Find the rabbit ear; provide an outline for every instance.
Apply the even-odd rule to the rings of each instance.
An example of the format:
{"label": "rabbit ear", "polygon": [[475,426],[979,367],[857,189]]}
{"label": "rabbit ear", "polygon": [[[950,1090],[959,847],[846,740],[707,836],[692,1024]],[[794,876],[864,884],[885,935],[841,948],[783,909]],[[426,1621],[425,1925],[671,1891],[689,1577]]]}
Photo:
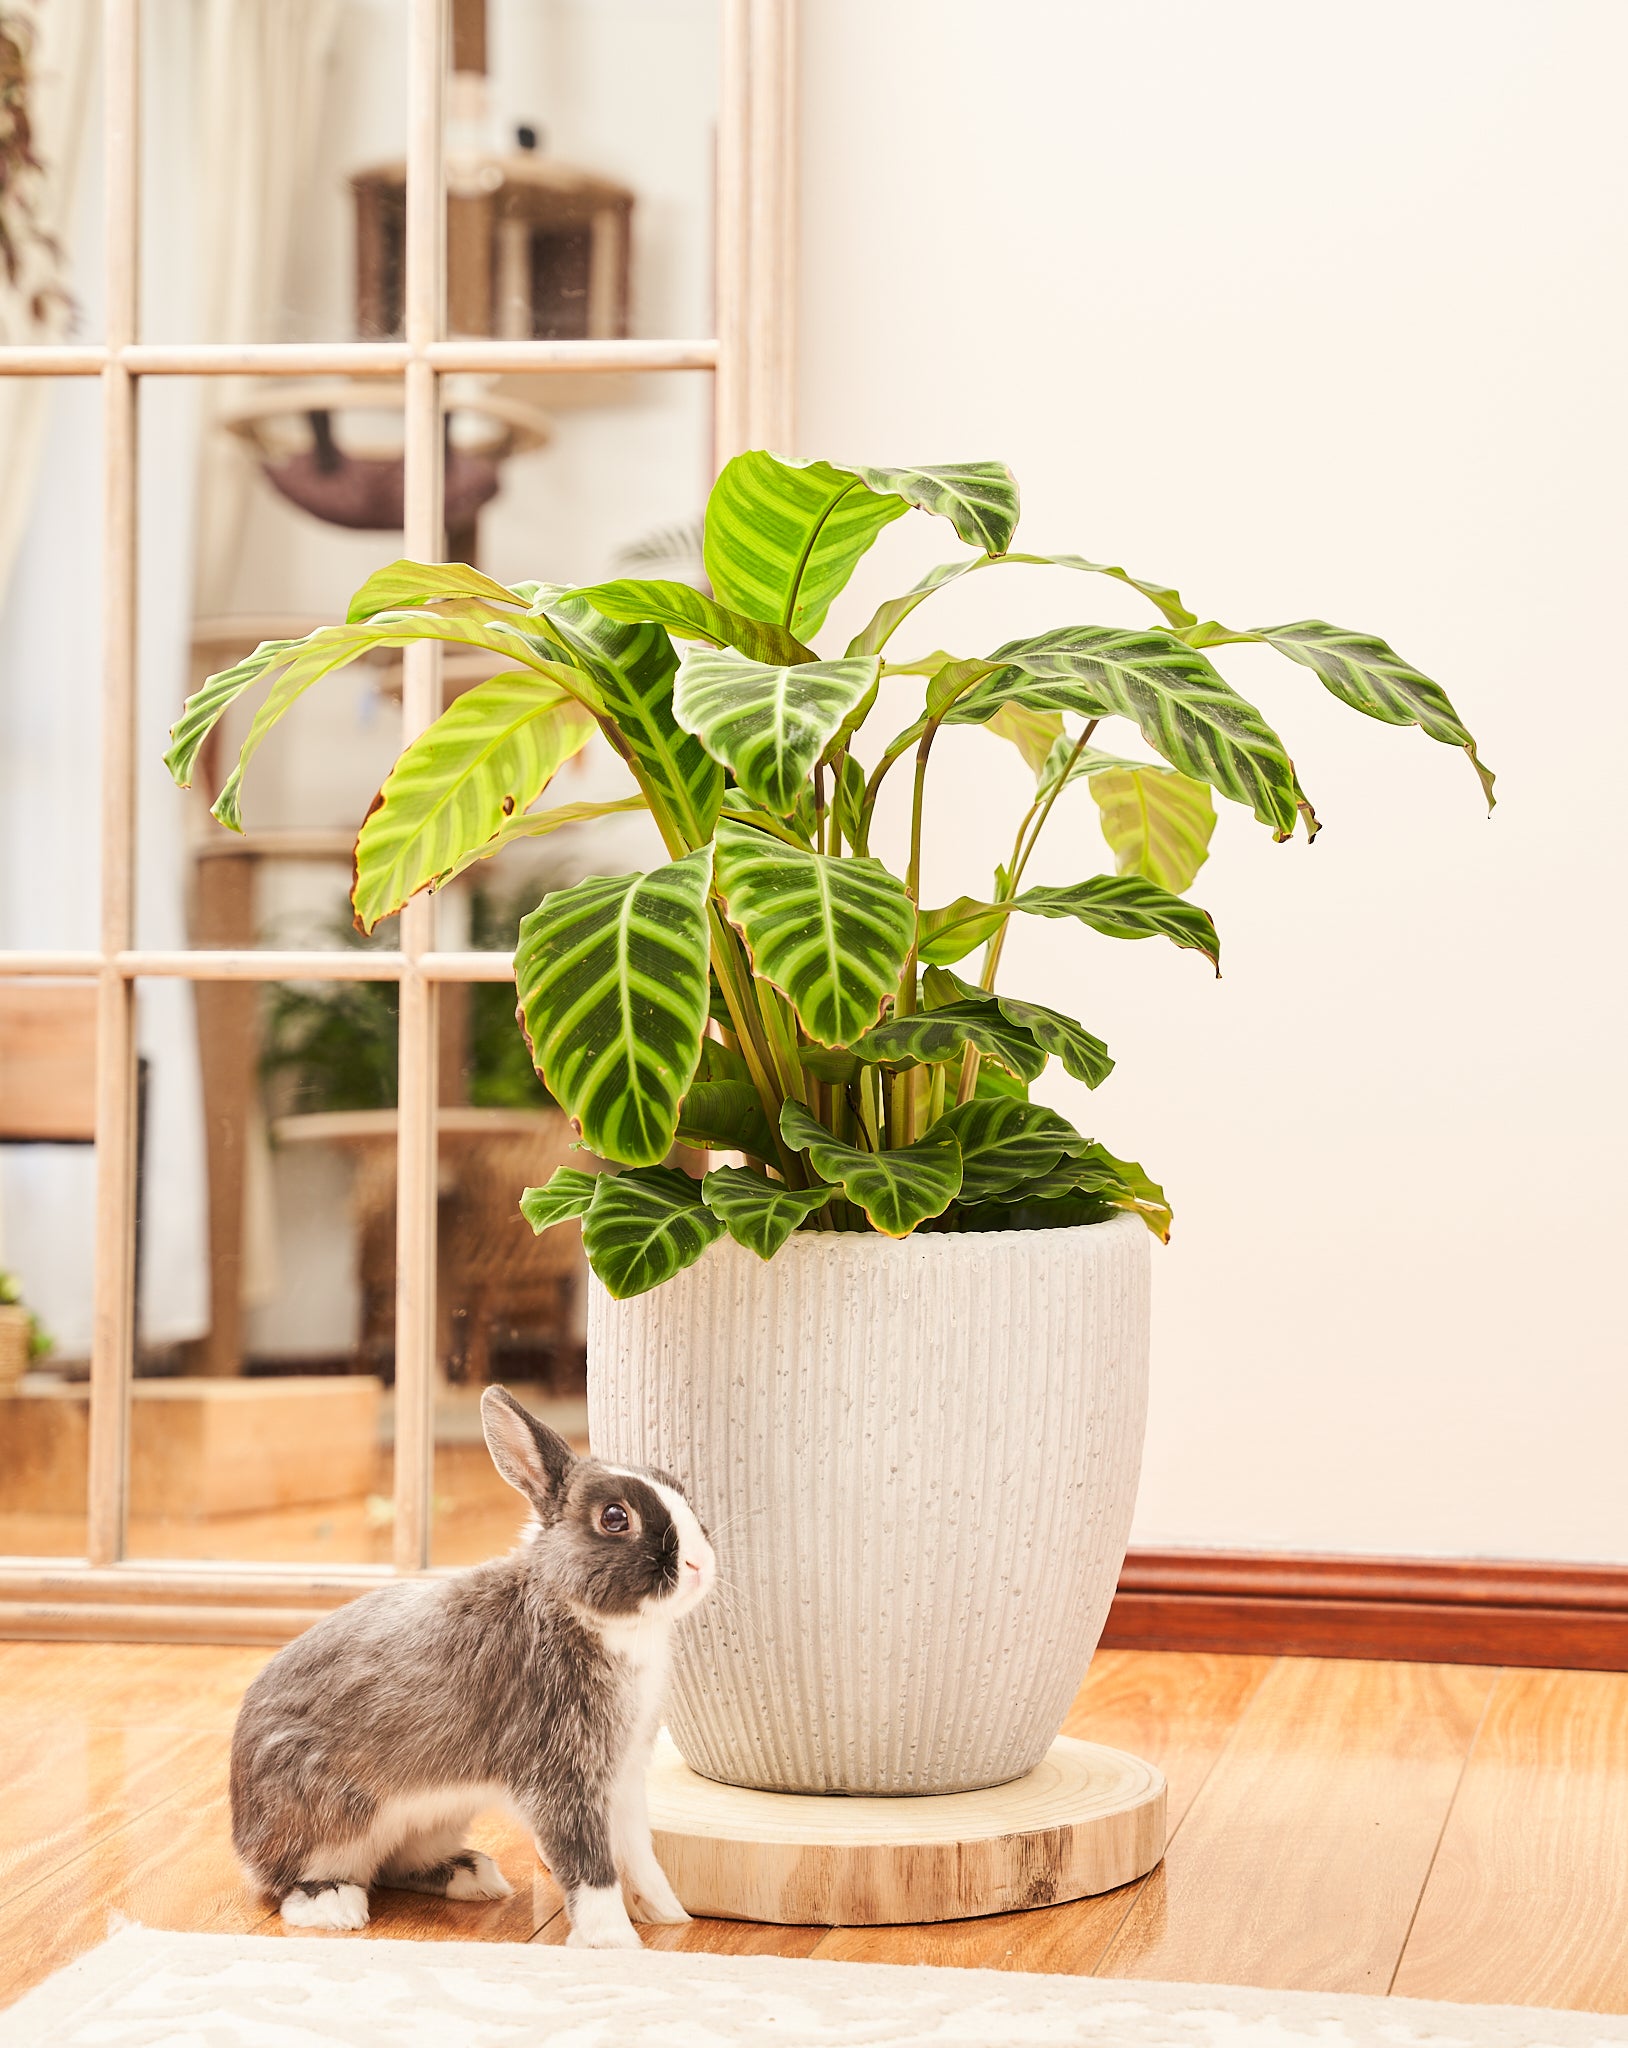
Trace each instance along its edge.
{"label": "rabbit ear", "polygon": [[530,1501],[544,1521],[551,1520],[557,1514],[569,1472],[576,1459],[565,1439],[533,1417],[500,1386],[487,1386],[481,1398],[482,1423],[487,1444],[499,1474]]}

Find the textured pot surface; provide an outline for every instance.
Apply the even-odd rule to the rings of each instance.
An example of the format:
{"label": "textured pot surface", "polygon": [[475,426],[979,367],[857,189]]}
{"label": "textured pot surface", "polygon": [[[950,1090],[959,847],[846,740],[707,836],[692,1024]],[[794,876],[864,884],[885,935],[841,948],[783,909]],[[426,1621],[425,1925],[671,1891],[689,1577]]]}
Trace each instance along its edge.
{"label": "textured pot surface", "polygon": [[589,1335],[590,1432],[597,1456],[672,1470],[715,1535],[721,1589],[682,1630],[668,1719],[678,1749],[696,1771],[730,1783],[792,1791],[937,1794],[1002,1783],[1036,1767],[1056,1734],[1100,1637],[1128,1541],[1145,1425],[1151,1240],[1138,1218],[1066,1230],[920,1235],[796,1234],[768,1265],[726,1238],[665,1287],[623,1303],[593,1285]]}

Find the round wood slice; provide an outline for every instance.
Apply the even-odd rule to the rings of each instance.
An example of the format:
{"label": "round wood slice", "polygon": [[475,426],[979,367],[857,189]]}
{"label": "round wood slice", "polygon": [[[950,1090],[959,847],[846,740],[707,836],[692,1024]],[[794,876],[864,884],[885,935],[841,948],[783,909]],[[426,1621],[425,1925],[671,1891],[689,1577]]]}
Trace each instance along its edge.
{"label": "round wood slice", "polygon": [[967,1918],[1058,1903],[1114,1889],[1147,1873],[1164,1853],[1166,1788],[1162,1772],[1139,1757],[1101,1745],[1060,1737],[1034,1772],[1003,1786],[956,1795],[877,1798],[788,1794],[732,1787],[702,1777],[688,1768],[663,1730],[647,1777],[655,1851],[686,1909],[699,1915],[783,1924],[869,1925]]}

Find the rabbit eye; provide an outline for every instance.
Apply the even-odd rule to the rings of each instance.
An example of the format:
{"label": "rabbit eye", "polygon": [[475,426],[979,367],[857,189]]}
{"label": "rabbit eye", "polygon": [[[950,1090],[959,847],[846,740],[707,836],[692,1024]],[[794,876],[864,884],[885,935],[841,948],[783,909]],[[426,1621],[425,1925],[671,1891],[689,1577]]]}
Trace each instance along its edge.
{"label": "rabbit eye", "polygon": [[616,1535],[627,1533],[631,1525],[628,1509],[620,1503],[613,1502],[603,1507],[599,1516],[599,1527],[606,1533]]}

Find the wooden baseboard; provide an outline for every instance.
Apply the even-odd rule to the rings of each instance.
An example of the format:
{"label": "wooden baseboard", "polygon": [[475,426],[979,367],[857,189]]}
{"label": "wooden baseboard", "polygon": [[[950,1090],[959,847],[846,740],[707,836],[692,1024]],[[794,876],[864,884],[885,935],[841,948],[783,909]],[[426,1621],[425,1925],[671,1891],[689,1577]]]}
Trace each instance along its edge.
{"label": "wooden baseboard", "polygon": [[[1103,1636],[1104,1647],[1628,1670],[1628,1568],[1194,1551],[1131,1551]],[[392,1576],[386,1567],[323,1568],[126,1564],[101,1570],[69,1562],[0,1560],[0,1638],[222,1642],[281,1642],[336,1606]]]}
{"label": "wooden baseboard", "polygon": [[1289,1554],[1134,1550],[1128,1555],[1102,1643],[1109,1647],[1628,1670],[1628,1567],[1314,1556]]}

